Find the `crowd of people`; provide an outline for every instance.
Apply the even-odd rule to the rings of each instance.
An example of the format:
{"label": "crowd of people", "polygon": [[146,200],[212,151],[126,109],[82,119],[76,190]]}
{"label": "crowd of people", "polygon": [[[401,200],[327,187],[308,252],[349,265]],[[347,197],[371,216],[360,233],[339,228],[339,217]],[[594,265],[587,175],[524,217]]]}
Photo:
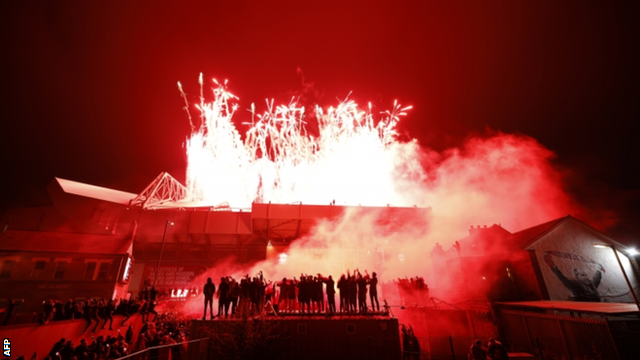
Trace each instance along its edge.
{"label": "crowd of people", "polygon": [[100,322],[104,320],[102,326],[102,330],[109,321],[109,329],[112,329],[113,319],[113,315],[116,307],[113,300],[91,299],[84,301],[77,301],[70,299],[65,303],[58,300],[49,299],[42,302],[43,312],[38,315],[38,323],[44,325],[51,321],[57,321],[77,319],[84,319],[88,322],[85,332],[95,320],[95,325],[93,331],[95,332]]}
{"label": "crowd of people", "polygon": [[56,342],[44,360],[86,360],[109,359],[116,359],[124,356],[130,353],[129,345],[124,336],[120,335],[116,337],[109,335],[107,337],[101,336],[95,338],[89,343],[84,339],[80,340],[79,344],[74,344],[73,340],[69,340],[62,338]]}
{"label": "crowd of people", "polygon": [[394,279],[381,284],[383,291],[387,294],[390,292],[397,292],[398,300],[401,304],[426,304],[430,297],[429,288],[423,278],[419,276],[409,278],[407,277]]}
{"label": "crowd of people", "polygon": [[489,338],[488,342],[486,347],[482,345],[482,341],[478,339],[471,345],[468,357],[469,360],[485,360],[489,359],[494,360],[505,360],[510,358],[504,346],[500,342],[493,338]]}
{"label": "crowd of people", "polygon": [[[140,331],[134,347],[134,351],[140,351],[149,348],[165,345],[172,345],[187,342],[189,335],[190,323],[191,319],[180,315],[174,312],[159,314],[153,321],[146,321]],[[173,360],[181,359],[181,355],[186,349],[183,345],[171,347],[171,351]],[[157,358],[154,353],[158,350],[151,350],[150,354],[151,358]]]}
{"label": "crowd of people", "polygon": [[56,342],[44,360],[91,360],[114,359],[120,358],[129,354],[150,348],[150,356],[156,355],[159,350],[153,348],[164,345],[182,344],[170,348],[172,360],[180,360],[187,348],[183,345],[188,339],[191,320],[174,312],[169,312],[158,315],[151,321],[145,321],[139,331],[136,339],[134,339],[134,330],[130,324],[124,336],[119,331],[117,336],[103,336],[93,337],[89,344],[85,339],[81,339],[79,344],[74,344],[73,340],[63,338]]}
{"label": "crowd of people", "polygon": [[65,303],[52,299],[44,301],[42,305],[43,312],[38,315],[38,322],[42,325],[49,323],[51,321],[57,321],[77,319],[84,319],[87,323],[84,331],[89,330],[93,324],[92,332],[96,332],[102,323],[101,329],[105,329],[108,323],[109,330],[113,330],[113,315],[124,315],[125,319],[122,325],[134,314],[141,314],[144,320],[148,321],[152,315],[157,316],[158,314],[155,309],[157,302],[153,295],[151,298],[142,296],[137,299],[133,298],[129,300],[120,298],[119,302],[113,300],[97,299],[89,299],[85,301],[77,301],[70,299]]}
{"label": "crowd of people", "polygon": [[421,357],[421,348],[418,339],[413,330],[411,326],[407,327],[403,324],[401,327],[402,344],[402,348],[403,360],[419,360]]}
{"label": "crowd of people", "polygon": [[[380,304],[378,298],[378,278],[375,272],[370,275],[365,269],[363,273],[356,269],[352,274],[348,271],[336,281],[330,276],[301,274],[299,278],[293,277],[275,281],[266,280],[261,271],[253,277],[247,275],[238,281],[230,276],[223,276],[217,286],[212,281],[208,289],[206,284],[202,289],[205,299],[205,306],[209,308],[210,318],[233,315],[240,308],[247,309],[252,313],[261,312],[266,304],[275,311],[297,313],[365,313],[371,311],[380,311]],[[181,288],[159,288],[147,285],[140,290],[138,298],[113,300],[90,299],[83,301],[77,301],[70,299],[66,302],[51,299],[42,302],[42,311],[36,320],[42,325],[52,321],[83,319],[87,322],[85,330],[95,331],[107,328],[113,329],[113,315],[125,315],[124,325],[133,314],[141,314],[146,321],[158,315],[156,309],[157,303],[175,296],[186,298],[199,296],[200,288],[196,286]],[[383,289],[392,286],[398,292],[401,302],[421,302],[428,299],[428,287],[422,278],[417,276],[412,278],[399,279],[380,285]],[[217,312],[214,316],[213,301],[214,295],[218,300]],[[10,317],[13,304],[10,304],[5,321]]]}
{"label": "crowd of people", "polygon": [[[264,304],[271,300],[272,290],[272,282],[265,280],[262,271],[252,278],[247,275],[238,282],[233,277],[229,276],[221,277],[220,282],[216,292],[216,286],[209,277],[202,290],[205,300],[205,308],[203,320],[206,318],[207,308],[210,314],[210,318],[226,316],[236,314],[238,308],[245,309],[252,313],[262,310]],[[217,315],[214,315],[213,304],[213,299],[215,295],[218,299]]]}
{"label": "crowd of people", "polygon": [[[304,313],[366,313],[370,311],[380,311],[380,304],[378,298],[378,278],[375,272],[370,275],[366,270],[362,273],[356,269],[352,274],[348,271],[335,281],[332,276],[301,274],[299,278],[284,278],[279,281],[272,281],[265,279],[261,271],[252,278],[248,274],[239,281],[230,276],[221,277],[216,289],[216,284],[209,278],[203,288],[204,300],[204,312],[203,321],[207,316],[208,311],[210,318],[235,315],[238,309],[244,309],[253,314],[265,310],[270,311]],[[213,304],[214,296],[218,298],[218,313],[214,315]],[[338,294],[340,308],[336,307],[336,294]],[[367,304],[367,294],[370,302],[370,308]]]}
{"label": "crowd of people", "polygon": [[[45,360],[91,360],[116,359],[141,350],[150,349],[150,356],[157,356],[158,346],[180,344],[169,348],[173,360],[180,360],[186,350],[185,343],[188,339],[191,319],[174,312],[158,313],[155,308],[159,301],[166,300],[167,293],[145,285],[136,298],[115,300],[91,299],[84,301],[69,300],[65,303],[54,300],[44,301],[39,319],[41,324],[61,320],[84,319],[87,324],[83,331],[113,328],[114,315],[122,315],[124,319],[118,326],[126,326],[129,319],[136,314],[142,315],[143,325],[135,339],[132,325],[128,326],[124,334],[93,337],[89,344],[84,338],[77,344],[64,338],[55,343]],[[352,273],[348,271],[335,281],[332,276],[301,274],[299,278],[293,277],[275,281],[267,280],[261,271],[252,277],[246,275],[238,281],[230,276],[223,276],[217,286],[210,277],[202,289],[205,301],[204,320],[208,312],[211,319],[235,314],[240,310],[254,314],[269,311],[300,314],[309,313],[343,313],[362,314],[380,311],[377,273],[356,270]],[[389,282],[396,287],[402,301],[411,302],[421,300],[429,291],[424,279],[417,277],[400,279]],[[469,351],[469,359],[508,359],[508,355],[503,345],[495,339],[490,339],[485,347],[479,339],[473,343]],[[418,340],[411,327],[401,326],[403,359],[419,359],[422,354]],[[185,289],[186,298],[198,296],[200,292],[198,286]],[[213,297],[218,299],[217,314],[214,316]],[[383,310],[388,312],[388,307],[383,305]]]}

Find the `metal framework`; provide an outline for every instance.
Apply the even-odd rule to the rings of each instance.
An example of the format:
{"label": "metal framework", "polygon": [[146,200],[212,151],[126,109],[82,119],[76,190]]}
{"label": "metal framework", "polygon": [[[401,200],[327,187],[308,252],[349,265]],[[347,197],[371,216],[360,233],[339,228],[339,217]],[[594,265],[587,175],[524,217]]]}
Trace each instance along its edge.
{"label": "metal framework", "polygon": [[189,195],[187,188],[174,179],[169,173],[163,172],[137,196],[130,201],[130,206],[134,207],[138,206],[144,209],[152,209],[165,203],[170,202],[176,202],[187,199]]}

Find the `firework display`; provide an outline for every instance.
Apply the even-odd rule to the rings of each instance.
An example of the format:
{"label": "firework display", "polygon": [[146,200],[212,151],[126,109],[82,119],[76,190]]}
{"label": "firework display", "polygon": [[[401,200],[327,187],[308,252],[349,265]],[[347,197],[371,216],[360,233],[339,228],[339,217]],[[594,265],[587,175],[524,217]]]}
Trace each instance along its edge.
{"label": "firework display", "polygon": [[[400,206],[414,205],[396,190],[405,180],[424,177],[417,158],[411,155],[416,149],[414,142],[404,143],[397,140],[396,125],[412,106],[403,107],[395,101],[392,110],[380,112],[380,119],[376,120],[371,104],[364,111],[352,100],[346,99],[336,106],[324,109],[317,105],[313,111],[318,122],[319,136],[315,137],[309,134],[305,126],[305,108],[299,105],[294,97],[288,105],[275,105],[273,100],[267,102],[267,110],[260,115],[251,105],[251,121],[245,135],[241,136],[233,122],[234,115],[239,110],[238,98],[226,90],[226,83],[214,81],[217,86],[213,91],[214,101],[206,102],[202,91],[197,108],[201,113],[197,127],[189,114],[193,131],[186,144],[188,161],[187,186],[194,200],[215,203],[227,202],[233,207],[250,207],[251,202],[326,204],[336,201],[342,205],[382,205],[390,203]],[[204,87],[201,75],[199,84]],[[188,103],[183,92],[188,111]]]}

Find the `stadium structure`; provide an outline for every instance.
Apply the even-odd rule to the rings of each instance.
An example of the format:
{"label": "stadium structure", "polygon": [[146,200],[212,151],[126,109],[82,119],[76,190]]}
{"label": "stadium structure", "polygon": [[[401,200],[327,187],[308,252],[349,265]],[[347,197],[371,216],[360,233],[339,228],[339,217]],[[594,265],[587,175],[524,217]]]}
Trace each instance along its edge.
{"label": "stadium structure", "polygon": [[[181,288],[202,285],[190,283],[193,279],[222,260],[230,259],[233,264],[244,266],[285,253],[291,243],[308,234],[320,219],[331,220],[340,217],[351,206],[292,204],[253,203],[249,209],[233,208],[226,203],[216,204],[186,201],[187,189],[166,172],[161,174],[139,194],[131,193],[55,177],[46,189],[53,205],[9,210],[1,222],[0,251],[15,256],[18,261],[13,267],[17,269],[23,267],[21,278],[16,270],[5,280],[20,280],[28,283],[32,280],[34,261],[44,257],[54,263],[61,257],[54,253],[38,253],[39,249],[29,248],[34,236],[44,239],[64,235],[58,247],[60,252],[68,252],[81,247],[80,243],[91,243],[106,250],[108,243],[131,242],[130,261],[120,261],[119,265],[113,262],[108,272],[110,277],[122,279],[126,271],[128,288],[118,290],[135,294],[150,280],[160,287]],[[363,210],[380,212],[379,219],[387,225],[401,226],[407,221],[427,221],[431,208],[385,206],[381,207],[357,207]],[[44,278],[39,280],[57,283],[77,283],[78,288],[91,277],[86,268],[88,263],[86,259],[76,269],[75,273],[86,273],[74,279],[73,271],[59,279]],[[16,290],[2,295],[8,298],[30,298],[31,294]],[[51,296],[65,300],[69,295],[58,288]],[[20,261],[19,253],[32,253],[28,260]],[[52,273],[60,266],[51,264]],[[40,289],[49,287],[41,284]]]}

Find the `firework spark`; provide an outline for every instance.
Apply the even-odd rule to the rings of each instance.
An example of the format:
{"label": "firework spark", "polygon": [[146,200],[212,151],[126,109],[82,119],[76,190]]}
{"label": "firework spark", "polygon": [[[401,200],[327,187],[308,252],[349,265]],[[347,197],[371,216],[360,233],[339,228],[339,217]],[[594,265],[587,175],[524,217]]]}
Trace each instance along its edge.
{"label": "firework spark", "polygon": [[[237,109],[236,97],[227,92],[225,85],[217,85],[212,103],[200,102],[201,123],[187,142],[188,161],[187,187],[202,200],[215,204],[227,201],[232,207],[248,207],[253,201],[283,203],[328,204],[335,199],[337,204],[370,205],[376,208],[351,208],[338,219],[319,221],[308,234],[290,244],[284,256],[273,256],[234,275],[264,271],[267,278],[276,279],[309,272],[337,275],[356,268],[375,269],[385,281],[410,274],[430,273],[430,253],[436,243],[446,244],[466,236],[470,224],[499,224],[510,231],[517,231],[580,210],[563,190],[562,175],[553,165],[554,154],[529,136],[499,133],[470,137],[460,146],[440,152],[419,146],[416,140],[403,142],[398,139],[396,126],[410,108],[394,103],[391,110],[374,117],[371,105],[362,111],[354,101],[347,98],[335,107],[314,109],[320,136],[310,136],[305,129],[305,110],[293,100],[287,105],[275,106],[273,101],[267,102],[267,111],[258,115],[252,105],[246,134],[242,137],[231,121]],[[396,227],[381,226],[380,218],[389,219],[383,207],[388,204],[399,206],[430,206],[434,209],[425,223],[421,213],[416,212],[417,220],[405,215]],[[226,275],[217,265],[203,274],[199,284],[207,277]],[[200,310],[201,303],[194,300],[187,307]]]}
{"label": "firework spark", "polygon": [[275,105],[273,100],[267,102],[267,110],[261,114],[256,113],[255,106],[251,106],[251,122],[243,140],[232,120],[238,108],[237,97],[227,91],[226,86],[214,80],[217,87],[213,89],[213,101],[205,102],[202,91],[198,108],[200,112],[200,126],[196,129],[189,115],[190,121],[194,130],[186,144],[188,161],[187,174],[187,186],[195,200],[216,204],[226,202],[233,207],[249,207],[252,202],[328,204],[334,201],[342,205],[386,205],[409,206],[416,203],[416,199],[407,199],[398,189],[403,187],[403,182],[423,178],[423,173],[416,156],[411,156],[418,148],[415,142],[404,143],[397,140],[396,125],[411,107],[402,107],[396,100],[391,111],[382,112],[379,120],[374,119],[370,103],[366,111],[361,110],[355,102],[347,98],[335,107],[324,109],[318,106],[314,109],[319,128],[319,135],[316,139],[305,130],[305,108],[299,105],[294,97],[288,105]]}

